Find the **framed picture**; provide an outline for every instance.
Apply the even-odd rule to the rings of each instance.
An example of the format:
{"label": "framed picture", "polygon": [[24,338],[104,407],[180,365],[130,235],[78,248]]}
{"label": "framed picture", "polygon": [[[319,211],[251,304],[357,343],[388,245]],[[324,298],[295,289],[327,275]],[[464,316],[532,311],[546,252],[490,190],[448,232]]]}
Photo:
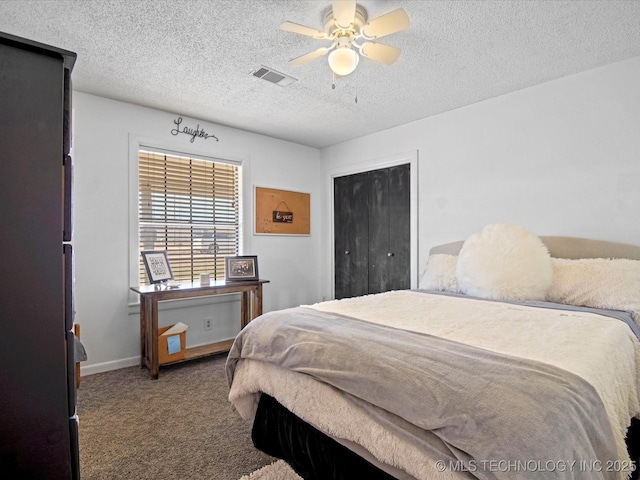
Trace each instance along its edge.
{"label": "framed picture", "polygon": [[310,194],[306,193],[254,186],[255,208],[255,214],[254,235],[287,235],[310,236]]}
{"label": "framed picture", "polygon": [[225,259],[225,275],[226,281],[258,280],[258,269],[257,256],[227,256]]}
{"label": "framed picture", "polygon": [[173,273],[171,269],[166,251],[142,251],[141,253],[150,284],[153,284],[173,280]]}

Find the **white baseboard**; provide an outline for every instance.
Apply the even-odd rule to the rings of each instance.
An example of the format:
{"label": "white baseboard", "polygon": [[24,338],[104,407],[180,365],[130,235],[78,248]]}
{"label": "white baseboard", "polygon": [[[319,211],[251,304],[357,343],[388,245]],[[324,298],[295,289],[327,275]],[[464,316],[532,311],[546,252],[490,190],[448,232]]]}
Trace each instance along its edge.
{"label": "white baseboard", "polygon": [[[140,356],[136,356],[118,360],[94,364],[83,366],[81,363],[81,377],[104,372],[140,365]],[[210,342],[206,342],[193,345],[188,345],[188,348],[192,348],[208,344]],[[224,341],[231,340],[235,337],[230,338],[217,341]]]}
{"label": "white baseboard", "polygon": [[83,367],[81,363],[81,377],[104,372],[140,365],[140,356],[135,356],[137,357],[132,357],[118,360],[100,363],[84,366]]}

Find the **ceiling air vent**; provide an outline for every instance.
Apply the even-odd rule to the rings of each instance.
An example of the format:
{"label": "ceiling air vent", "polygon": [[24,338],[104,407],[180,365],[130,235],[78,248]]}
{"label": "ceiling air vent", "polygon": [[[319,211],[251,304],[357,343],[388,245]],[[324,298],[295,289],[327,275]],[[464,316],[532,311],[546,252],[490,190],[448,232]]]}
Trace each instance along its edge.
{"label": "ceiling air vent", "polygon": [[251,74],[254,76],[260,78],[274,84],[281,86],[287,86],[298,80],[294,78],[281,73],[267,67],[262,66],[256,70]]}

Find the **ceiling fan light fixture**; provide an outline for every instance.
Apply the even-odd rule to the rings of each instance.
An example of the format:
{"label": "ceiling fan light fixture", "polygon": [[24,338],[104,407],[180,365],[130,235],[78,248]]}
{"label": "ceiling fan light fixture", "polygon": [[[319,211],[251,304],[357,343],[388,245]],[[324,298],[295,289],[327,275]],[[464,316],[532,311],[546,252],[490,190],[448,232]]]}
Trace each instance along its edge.
{"label": "ceiling fan light fixture", "polygon": [[340,47],[331,52],[328,58],[328,62],[331,69],[336,75],[345,76],[354,72],[359,62],[359,56],[356,51],[348,46]]}
{"label": "ceiling fan light fixture", "polygon": [[297,66],[310,62],[322,56],[328,55],[328,62],[333,74],[340,76],[346,76],[354,72],[358,65],[360,55],[370,60],[390,65],[398,59],[401,49],[378,42],[379,38],[408,29],[410,25],[409,17],[404,9],[399,8],[375,18],[369,20],[367,11],[354,0],[331,0],[331,5],[327,6],[322,16],[324,20],[324,31],[287,21],[280,26],[283,30],[313,38],[332,41],[330,46],[320,48],[308,53],[292,59],[290,63]]}

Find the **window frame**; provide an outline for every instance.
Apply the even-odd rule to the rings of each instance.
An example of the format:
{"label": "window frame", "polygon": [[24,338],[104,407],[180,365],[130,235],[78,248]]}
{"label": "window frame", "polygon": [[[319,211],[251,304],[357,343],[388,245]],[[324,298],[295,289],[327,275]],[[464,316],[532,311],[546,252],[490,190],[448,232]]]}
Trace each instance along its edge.
{"label": "window frame", "polygon": [[[238,255],[243,251],[244,229],[243,225],[244,211],[244,180],[248,159],[230,155],[213,155],[208,152],[180,145],[164,144],[156,139],[146,138],[130,134],[129,139],[129,236],[129,257],[128,268],[129,286],[139,286],[139,268],[140,250],[139,227],[139,150],[147,150],[169,155],[230,164],[238,167]],[[129,305],[139,305],[139,296],[129,289]]]}

